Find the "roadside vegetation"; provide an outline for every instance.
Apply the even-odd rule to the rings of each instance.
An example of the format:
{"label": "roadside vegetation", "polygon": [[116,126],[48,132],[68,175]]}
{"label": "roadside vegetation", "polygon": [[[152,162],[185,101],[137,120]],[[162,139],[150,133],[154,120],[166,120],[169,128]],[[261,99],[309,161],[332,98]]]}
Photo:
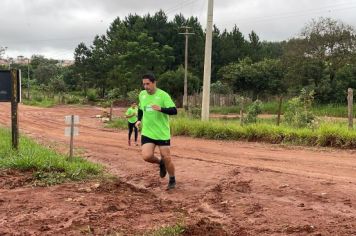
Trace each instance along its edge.
{"label": "roadside vegetation", "polygon": [[58,184],[67,181],[77,181],[97,177],[103,174],[103,167],[97,164],[92,163],[79,157],[74,157],[70,160],[64,155],[38,144],[26,137],[21,137],[20,140],[19,150],[18,151],[11,149],[11,133],[6,129],[0,127],[0,170],[9,170],[7,169],[17,170],[25,172],[32,172],[34,184],[39,185],[49,185]]}
{"label": "roadside vegetation", "polygon": [[[178,116],[171,119],[171,127],[173,135],[179,135],[188,136],[196,138],[203,138],[221,140],[237,140],[263,142],[277,144],[287,144],[328,147],[345,148],[356,148],[356,130],[348,128],[347,120],[325,120],[320,118],[313,113],[312,108],[314,98],[313,91],[309,92],[302,90],[299,96],[288,100],[283,117],[279,125],[277,125],[276,116],[269,118],[257,118],[262,112],[263,103],[257,100],[248,107],[247,112],[243,118],[239,117],[234,119],[213,119],[210,121],[204,122],[199,119],[200,113],[200,108],[192,109],[188,114],[181,110]],[[122,118],[118,118],[108,124],[108,127],[126,129],[126,120]]]}
{"label": "roadside vegetation", "polygon": [[[356,149],[356,130],[348,130],[346,122],[328,123],[327,122],[323,123],[316,129],[291,127],[287,125],[276,126],[273,119],[258,119],[256,123],[244,125],[241,125],[239,120],[214,120],[207,122],[203,122],[198,119],[194,119],[186,117],[179,117],[171,119],[171,124],[173,135],[179,135],[188,136],[196,138],[203,138],[219,140],[234,140],[262,142],[277,144],[287,144],[313,146],[345,148]],[[125,120],[121,118],[115,120],[108,126],[113,128],[126,129],[127,124]]]}
{"label": "roadside vegetation", "polygon": [[[311,110],[314,114],[318,116],[337,117],[347,117],[347,105],[346,103],[344,104],[314,104],[311,109]],[[211,113],[218,114],[226,115],[231,114],[239,114],[241,109],[240,106],[229,106],[225,107],[212,107],[210,110]],[[272,102],[264,102],[261,107],[262,113],[263,114],[277,114],[278,112],[278,103],[279,102],[276,101]],[[282,110],[281,108],[282,115],[286,110],[287,106],[286,102],[282,103]],[[356,106],[354,106],[353,111],[354,114],[356,114]],[[249,103],[247,106],[246,104],[246,108],[247,110],[250,105]]]}

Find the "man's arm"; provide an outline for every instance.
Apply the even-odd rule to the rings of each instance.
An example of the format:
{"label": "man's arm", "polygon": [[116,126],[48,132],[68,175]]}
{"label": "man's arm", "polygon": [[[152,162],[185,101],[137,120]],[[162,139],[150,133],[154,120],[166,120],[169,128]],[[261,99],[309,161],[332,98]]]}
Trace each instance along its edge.
{"label": "man's arm", "polygon": [[177,115],[177,111],[176,107],[171,107],[169,108],[161,108],[161,112],[168,115]]}
{"label": "man's arm", "polygon": [[141,121],[143,116],[143,111],[140,109],[138,109],[138,121]]}
{"label": "man's arm", "polygon": [[152,109],[163,113],[169,115],[175,115],[177,114],[177,110],[176,107],[163,108],[157,105],[152,105]]}
{"label": "man's arm", "polygon": [[131,114],[133,115],[127,115],[124,117],[129,118],[134,117],[136,114]]}

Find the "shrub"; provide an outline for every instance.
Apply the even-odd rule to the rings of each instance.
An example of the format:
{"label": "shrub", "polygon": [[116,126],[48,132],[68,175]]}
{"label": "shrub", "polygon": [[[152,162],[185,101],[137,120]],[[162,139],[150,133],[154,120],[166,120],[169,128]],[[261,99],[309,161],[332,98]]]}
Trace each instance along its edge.
{"label": "shrub", "polygon": [[262,113],[262,102],[259,100],[257,100],[251,104],[248,109],[247,115],[243,122],[246,123],[256,123],[257,120],[257,116]]}
{"label": "shrub", "polygon": [[65,96],[66,105],[67,104],[79,104],[81,101],[82,100],[78,97],[74,95],[67,95],[69,96]]}
{"label": "shrub", "polygon": [[319,123],[316,121],[316,117],[311,111],[312,105],[314,98],[314,91],[307,92],[305,89],[301,89],[301,94],[297,97],[290,99],[287,104],[287,108],[285,114],[284,114],[286,122],[290,125],[292,126],[299,127],[304,127],[315,128],[315,126]]}
{"label": "shrub", "polygon": [[93,102],[97,101],[98,95],[97,96],[97,91],[94,89],[89,89],[87,93],[87,99],[89,102]]}
{"label": "shrub", "polygon": [[140,90],[138,89],[134,89],[136,90],[133,90],[127,93],[127,97],[131,104],[133,102],[138,102],[138,98],[140,93]]}
{"label": "shrub", "polygon": [[201,108],[199,107],[189,107],[189,113],[192,118],[199,118],[197,119],[201,118]]}

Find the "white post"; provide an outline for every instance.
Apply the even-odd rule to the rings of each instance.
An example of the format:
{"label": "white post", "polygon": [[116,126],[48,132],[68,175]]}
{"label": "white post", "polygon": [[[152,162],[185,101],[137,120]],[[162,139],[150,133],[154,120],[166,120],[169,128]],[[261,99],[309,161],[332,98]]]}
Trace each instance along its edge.
{"label": "white post", "polygon": [[203,92],[202,105],[202,113],[201,117],[203,121],[207,121],[209,120],[210,98],[210,93],[211,71],[211,64],[212,44],[212,40],[213,18],[213,0],[209,0],[208,3],[208,10],[207,21],[206,36],[205,49],[204,70]]}
{"label": "white post", "polygon": [[72,158],[73,156],[73,144],[74,128],[74,115],[71,115],[70,133],[70,153],[69,157]]}

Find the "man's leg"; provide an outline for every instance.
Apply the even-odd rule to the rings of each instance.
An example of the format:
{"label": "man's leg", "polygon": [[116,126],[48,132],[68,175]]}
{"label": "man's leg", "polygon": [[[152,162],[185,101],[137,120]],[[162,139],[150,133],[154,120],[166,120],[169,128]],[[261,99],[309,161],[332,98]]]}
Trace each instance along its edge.
{"label": "man's leg", "polygon": [[154,155],[154,150],[156,145],[152,143],[146,143],[142,145],[142,155],[143,159],[147,162],[159,164],[160,162],[160,160],[156,157]]}
{"label": "man's leg", "polygon": [[171,159],[170,150],[170,146],[159,146],[160,151],[162,158],[164,161],[165,166],[170,177],[175,175],[175,168],[173,163]]}
{"label": "man's leg", "polygon": [[165,165],[165,167],[169,175],[169,180],[168,189],[172,189],[175,188],[176,181],[175,180],[175,168],[171,158],[170,151],[170,146],[159,146],[160,152]]}

